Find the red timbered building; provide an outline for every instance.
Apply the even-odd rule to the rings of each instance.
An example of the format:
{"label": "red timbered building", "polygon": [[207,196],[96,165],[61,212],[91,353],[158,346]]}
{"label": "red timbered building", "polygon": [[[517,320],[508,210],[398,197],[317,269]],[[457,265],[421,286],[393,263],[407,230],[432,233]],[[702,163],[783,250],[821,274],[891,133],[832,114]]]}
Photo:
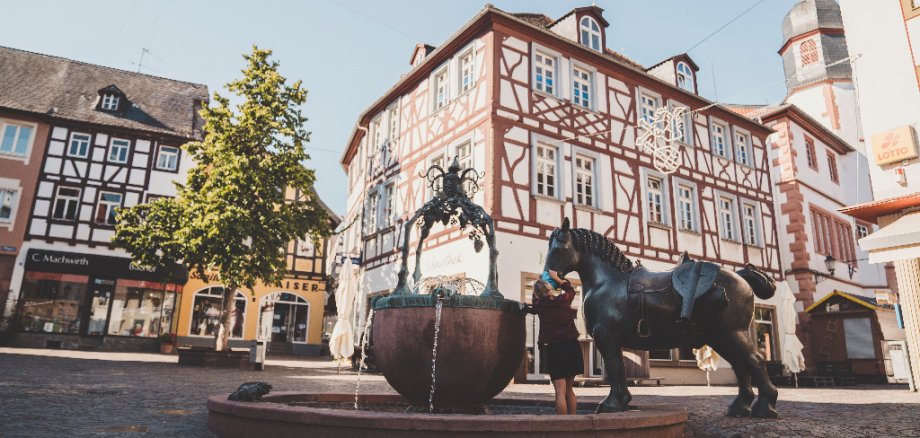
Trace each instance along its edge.
{"label": "red timbered building", "polygon": [[185,274],[153,272],[134,266],[128,255],[110,242],[114,229],[116,209],[175,194],[174,181],[183,181],[192,163],[179,146],[202,137],[202,124],[197,113],[208,98],[207,86],[108,68],[51,56],[5,48],[0,51],[0,60],[5,72],[28,80],[5,76],[0,80],[17,82],[16,93],[9,103],[19,112],[37,117],[48,126],[31,204],[20,206],[28,211],[24,240],[12,277],[10,299],[5,310],[16,332],[13,341],[15,345],[46,347],[126,349],[148,347],[160,334],[172,332],[173,314]]}
{"label": "red timbered building", "polygon": [[[652,269],[664,269],[675,263],[682,252],[735,269],[751,262],[778,278],[781,273],[766,138],[772,130],[696,95],[697,65],[684,53],[648,69],[606,48],[606,22],[599,7],[576,8],[556,20],[541,14],[510,14],[488,5],[437,49],[413,52],[413,68],[360,116],[341,163],[349,175],[348,220],[360,220],[362,225],[346,235],[345,250],[361,255],[366,297],[386,293],[395,285],[401,224],[432,195],[419,174],[430,165],[458,157],[463,164],[485,174],[475,198],[495,219],[500,291],[507,297],[528,301],[532,284],[542,267],[549,235],[567,215],[574,225],[604,234],[629,255]],[[454,227],[433,229],[421,261],[423,275],[463,275],[483,281],[487,270],[487,257],[475,253],[465,236]],[[683,164],[671,175],[656,170],[651,156],[635,147],[639,118],[651,119],[656,109],[664,106],[688,108],[692,112],[675,122],[675,130],[682,133],[679,148]],[[676,349],[650,352],[651,372],[672,382],[698,382],[701,375],[688,350]],[[528,355],[524,373],[528,379],[545,378],[535,337],[538,320],[528,320]],[[589,376],[600,376],[603,368],[579,317]],[[734,377],[724,371],[713,376],[718,381],[730,381]],[[761,321],[775,341],[771,321]]]}

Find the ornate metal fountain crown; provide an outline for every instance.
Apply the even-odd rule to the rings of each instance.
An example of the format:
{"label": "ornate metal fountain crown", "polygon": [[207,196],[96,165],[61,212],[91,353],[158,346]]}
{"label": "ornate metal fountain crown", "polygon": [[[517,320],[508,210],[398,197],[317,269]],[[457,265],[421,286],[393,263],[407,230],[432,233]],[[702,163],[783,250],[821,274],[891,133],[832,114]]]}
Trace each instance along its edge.
{"label": "ornate metal fountain crown", "polygon": [[[482,177],[482,175],[472,168],[462,169],[459,161],[459,157],[455,156],[453,161],[446,170],[437,164],[433,164],[424,172],[422,172],[418,175],[428,181],[427,186],[436,191],[435,196],[441,198],[446,198],[458,196],[468,197],[474,194],[480,189],[479,182]],[[437,184],[440,180],[441,184]]]}

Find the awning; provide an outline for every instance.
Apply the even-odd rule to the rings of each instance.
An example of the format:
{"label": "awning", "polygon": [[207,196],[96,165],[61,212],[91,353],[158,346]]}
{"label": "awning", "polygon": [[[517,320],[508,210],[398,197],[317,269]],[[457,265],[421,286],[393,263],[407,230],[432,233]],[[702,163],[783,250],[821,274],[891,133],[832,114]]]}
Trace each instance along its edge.
{"label": "awning", "polygon": [[920,212],[914,212],[903,216],[866,237],[859,240],[860,248],[869,253],[869,263],[880,263],[906,259],[920,258]]}

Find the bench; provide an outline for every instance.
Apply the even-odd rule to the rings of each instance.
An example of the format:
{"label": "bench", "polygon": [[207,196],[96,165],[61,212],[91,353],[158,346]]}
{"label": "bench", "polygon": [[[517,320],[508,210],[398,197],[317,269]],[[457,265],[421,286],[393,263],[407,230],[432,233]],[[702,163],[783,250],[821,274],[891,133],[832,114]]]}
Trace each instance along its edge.
{"label": "bench", "polygon": [[655,381],[657,386],[661,386],[661,381],[665,379],[665,377],[647,377],[639,378],[634,377],[630,378],[626,378],[627,382],[633,382],[633,386],[639,386],[640,382],[649,381]]}

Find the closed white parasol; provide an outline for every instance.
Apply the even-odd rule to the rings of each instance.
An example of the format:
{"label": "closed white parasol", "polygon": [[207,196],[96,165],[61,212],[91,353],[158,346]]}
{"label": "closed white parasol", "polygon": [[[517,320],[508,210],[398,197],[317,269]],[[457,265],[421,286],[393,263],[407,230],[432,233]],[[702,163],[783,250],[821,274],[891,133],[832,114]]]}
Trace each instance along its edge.
{"label": "closed white parasol", "polygon": [[340,275],[338,288],[335,293],[335,298],[337,310],[337,319],[330,338],[330,348],[333,358],[340,361],[350,359],[354,352],[354,338],[352,321],[355,310],[355,298],[358,285],[355,276],[354,267],[350,258],[346,258]]}
{"label": "closed white parasol", "polygon": [[779,317],[783,335],[782,344],[782,362],[786,369],[795,375],[797,385],[797,374],[805,370],[805,366],[804,357],[802,352],[803,346],[796,334],[797,313],[794,306],[795,298],[787,283],[784,281],[776,284],[781,298]]}
{"label": "closed white parasol", "polygon": [[710,371],[715,371],[719,366],[720,359],[717,353],[708,345],[704,345],[699,349],[694,349],[693,351],[696,358],[698,367],[702,370],[706,371],[707,386],[710,386]]}

